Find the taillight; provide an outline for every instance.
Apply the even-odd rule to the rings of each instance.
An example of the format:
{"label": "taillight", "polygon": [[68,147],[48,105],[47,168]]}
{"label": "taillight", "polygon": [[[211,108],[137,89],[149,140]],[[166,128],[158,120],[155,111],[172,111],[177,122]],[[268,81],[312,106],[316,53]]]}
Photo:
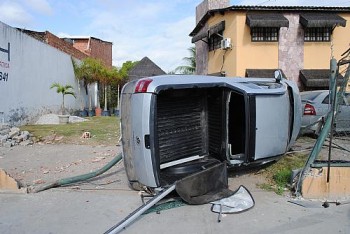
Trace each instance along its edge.
{"label": "taillight", "polygon": [[140,79],[137,84],[135,89],[135,93],[143,93],[147,92],[147,89],[149,85],[153,80],[151,79]]}
{"label": "taillight", "polygon": [[314,106],[310,105],[312,104],[307,103],[305,106],[304,111],[304,115],[316,115],[316,112]]}

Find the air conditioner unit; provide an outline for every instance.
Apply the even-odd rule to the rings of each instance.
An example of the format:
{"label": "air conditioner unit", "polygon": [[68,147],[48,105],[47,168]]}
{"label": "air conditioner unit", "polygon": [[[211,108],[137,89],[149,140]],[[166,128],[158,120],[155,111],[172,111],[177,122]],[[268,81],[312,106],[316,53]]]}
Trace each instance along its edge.
{"label": "air conditioner unit", "polygon": [[223,40],[221,42],[221,49],[225,49],[224,50],[231,48],[232,44],[231,46],[231,38],[223,38]]}

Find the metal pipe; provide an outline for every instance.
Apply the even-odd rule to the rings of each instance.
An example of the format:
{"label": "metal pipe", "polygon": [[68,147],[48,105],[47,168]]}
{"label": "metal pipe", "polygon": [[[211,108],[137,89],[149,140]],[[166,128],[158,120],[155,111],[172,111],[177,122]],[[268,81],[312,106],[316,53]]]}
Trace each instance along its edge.
{"label": "metal pipe", "polygon": [[120,153],[107,164],[103,167],[96,171],[85,174],[67,178],[56,180],[57,181],[51,183],[45,184],[42,186],[29,188],[28,191],[31,193],[35,193],[46,190],[52,188],[70,184],[87,180],[102,174],[107,171],[122,159],[122,154]]}
{"label": "metal pipe", "polygon": [[329,96],[330,96],[331,104],[331,114],[332,112],[331,118],[331,122],[330,139],[328,153],[328,157],[327,176],[327,183],[329,183],[330,177],[330,169],[332,143],[334,130],[334,124],[336,111],[337,99],[337,94],[336,90],[337,82],[337,77],[339,69],[339,68],[336,63],[336,65],[332,64],[337,62],[335,61],[337,60],[333,59],[331,61],[331,74],[330,78],[331,86],[331,92]]}
{"label": "metal pipe", "polygon": [[171,192],[175,190],[175,183],[168,188],[159,194],[158,194],[153,198],[148,201],[140,207],[130,214],[120,222],[105,232],[104,234],[114,234],[119,232],[126,228],[127,226],[135,220],[146,211]]}

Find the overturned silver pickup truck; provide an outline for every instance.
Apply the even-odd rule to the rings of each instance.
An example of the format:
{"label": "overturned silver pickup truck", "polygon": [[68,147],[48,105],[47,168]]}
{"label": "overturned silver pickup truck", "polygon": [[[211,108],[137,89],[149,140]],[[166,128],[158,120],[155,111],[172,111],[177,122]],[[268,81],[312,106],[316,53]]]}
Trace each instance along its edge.
{"label": "overturned silver pickup truck", "polygon": [[268,79],[262,78],[228,78],[207,76],[173,75],[146,78],[130,82],[124,86],[121,96],[121,120],[122,148],[125,167],[130,186],[135,189],[148,188],[159,188],[167,186],[188,175],[225,161],[229,167],[238,166],[242,167],[254,164],[263,164],[277,159],[282,155],[293,145],[299,132],[301,123],[301,103],[298,88],[294,83],[285,79],[275,78]]}

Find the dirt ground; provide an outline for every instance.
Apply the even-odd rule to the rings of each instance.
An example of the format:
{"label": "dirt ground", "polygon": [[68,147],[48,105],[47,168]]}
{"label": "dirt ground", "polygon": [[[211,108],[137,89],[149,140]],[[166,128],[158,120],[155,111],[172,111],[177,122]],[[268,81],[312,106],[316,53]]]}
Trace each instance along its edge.
{"label": "dirt ground", "polygon": [[[86,182],[49,190],[35,194],[0,194],[0,233],[101,233],[117,223],[124,218],[136,208],[141,205],[139,193],[130,189],[127,185],[123,162],[119,163],[106,173]],[[272,192],[264,191],[255,185],[264,182],[264,178],[254,173],[245,173],[235,174],[230,173],[229,184],[230,189],[234,190],[243,184],[252,194],[256,203],[253,209],[241,214],[231,215],[224,215],[221,224],[217,223],[217,214],[210,212],[210,204],[198,206],[185,206],[164,211],[159,214],[153,213],[143,216],[122,233],[208,233],[227,232],[264,233],[304,233],[308,232],[327,233],[350,233],[350,205],[332,206],[328,209],[323,209],[321,200],[305,207],[289,203],[291,197],[279,196]],[[4,169],[24,186],[36,186],[59,179],[90,172],[102,167],[121,151],[120,146],[97,146],[36,144],[32,146],[19,146],[11,148],[0,148],[0,168]],[[301,138],[292,149],[296,151],[306,151],[310,149],[314,140],[307,138]],[[347,145],[348,138],[339,143]]]}
{"label": "dirt ground", "polygon": [[[95,146],[73,145],[62,144],[56,145],[35,144],[31,146],[19,146],[11,148],[0,148],[0,167],[4,169],[12,177],[19,181],[21,185],[26,186],[39,185],[59,179],[91,172],[101,168],[121,152],[120,147],[114,146]],[[100,183],[113,183],[114,185],[126,182],[122,176],[125,175],[122,163],[119,163],[114,169],[99,177]],[[118,170],[118,179],[116,176]]]}
{"label": "dirt ground", "polygon": [[[10,148],[0,147],[0,168],[4,169],[9,175],[17,180],[23,187],[39,185],[59,179],[82,174],[94,171],[105,165],[122,151],[120,146],[106,146],[102,145],[98,146],[59,144],[47,144],[39,143],[29,146],[18,146]],[[115,186],[122,186],[127,189],[125,172],[121,161],[111,170],[96,179],[107,188],[109,183]],[[292,146],[292,151],[308,154],[313,146],[315,139],[308,137],[302,137]],[[235,181],[244,178],[245,182],[254,181],[254,184],[265,182],[265,179],[260,176],[253,173],[231,173],[236,177]],[[332,159],[350,161],[350,153],[337,147],[332,147]],[[332,140],[336,145],[348,149],[350,145],[350,137],[342,137]],[[328,158],[328,147],[325,146],[322,150],[318,159],[325,160]],[[76,187],[86,187],[91,188],[94,183],[85,183]],[[326,141],[325,145],[329,144]]]}
{"label": "dirt ground", "polygon": [[[20,146],[6,149],[0,147],[0,165],[11,177],[15,179],[24,187],[37,186],[54,181],[58,179],[84,174],[97,170],[105,165],[121,152],[120,146],[97,146],[69,145],[65,144],[59,145],[52,145],[34,144],[36,145],[24,147]],[[66,187],[67,189],[84,190],[107,190],[111,189],[116,190],[129,190],[123,163],[121,161],[106,173],[99,176],[86,182],[76,184]],[[252,173],[229,173],[235,179],[230,181],[230,186],[237,189],[242,183],[246,186],[253,187],[260,183],[266,182],[262,176]]]}

